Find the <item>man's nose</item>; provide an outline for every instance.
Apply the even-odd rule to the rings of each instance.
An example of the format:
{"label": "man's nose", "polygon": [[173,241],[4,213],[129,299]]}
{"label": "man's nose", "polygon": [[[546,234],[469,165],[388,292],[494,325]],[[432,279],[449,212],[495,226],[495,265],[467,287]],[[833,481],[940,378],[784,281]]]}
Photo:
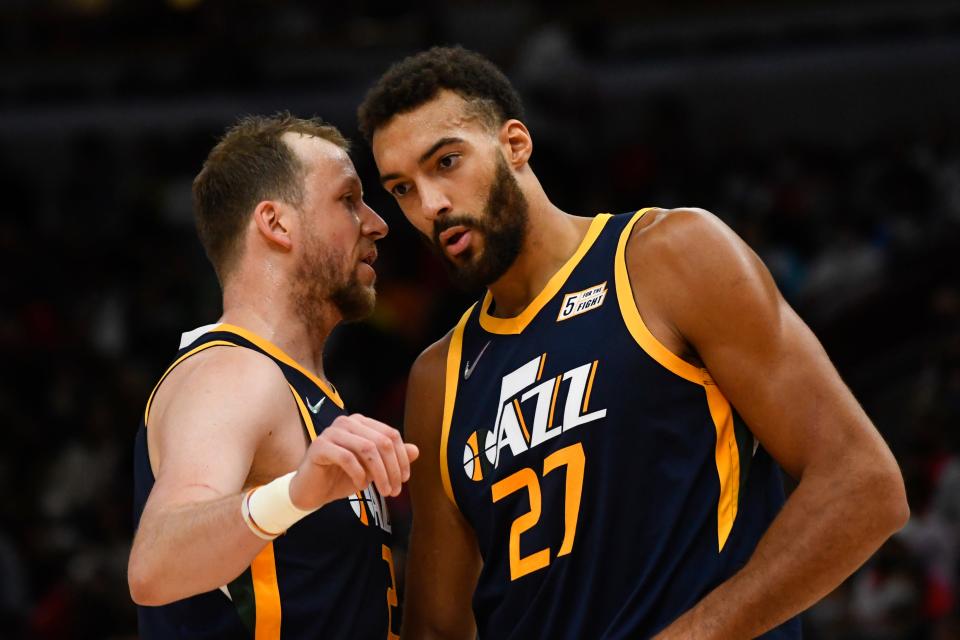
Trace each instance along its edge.
{"label": "man's nose", "polygon": [[363,207],[362,230],[365,235],[371,236],[374,240],[378,240],[387,235],[389,228],[386,222],[367,204],[363,202]]}
{"label": "man's nose", "polygon": [[450,213],[452,206],[450,200],[442,190],[428,187],[420,187],[421,199],[421,205],[425,214],[431,221],[435,221],[439,218]]}

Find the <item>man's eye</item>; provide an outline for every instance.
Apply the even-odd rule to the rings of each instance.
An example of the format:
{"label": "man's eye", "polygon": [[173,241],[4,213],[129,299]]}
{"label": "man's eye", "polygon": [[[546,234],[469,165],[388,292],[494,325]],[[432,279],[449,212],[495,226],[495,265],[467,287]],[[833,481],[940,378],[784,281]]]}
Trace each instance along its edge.
{"label": "man's eye", "polygon": [[448,169],[452,167],[456,164],[459,157],[458,154],[450,154],[440,158],[437,165],[444,169]]}
{"label": "man's eye", "polygon": [[391,192],[394,196],[398,197],[402,197],[408,193],[409,189],[408,185],[401,183],[392,187]]}

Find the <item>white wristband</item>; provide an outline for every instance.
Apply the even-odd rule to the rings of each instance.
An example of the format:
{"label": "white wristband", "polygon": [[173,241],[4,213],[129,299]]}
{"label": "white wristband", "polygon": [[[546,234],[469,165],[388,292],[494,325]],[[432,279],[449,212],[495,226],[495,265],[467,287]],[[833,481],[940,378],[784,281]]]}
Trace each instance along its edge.
{"label": "white wristband", "polygon": [[272,540],[283,533],[299,520],[313,512],[315,510],[302,510],[293,505],[289,492],[289,485],[297,471],[293,471],[266,484],[252,489],[245,494],[241,504],[241,513],[247,525],[254,534],[265,540]]}

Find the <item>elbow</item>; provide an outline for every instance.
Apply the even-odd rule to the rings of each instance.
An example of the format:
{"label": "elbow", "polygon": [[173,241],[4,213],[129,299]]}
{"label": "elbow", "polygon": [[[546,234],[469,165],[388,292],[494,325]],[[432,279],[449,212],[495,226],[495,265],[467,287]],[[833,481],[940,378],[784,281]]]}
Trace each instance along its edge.
{"label": "elbow", "polygon": [[905,487],[902,475],[896,463],[890,455],[890,460],[885,464],[877,464],[873,473],[868,475],[867,484],[868,490],[871,494],[869,502],[872,507],[874,523],[885,539],[905,526],[910,516],[910,509],[907,501]]}
{"label": "elbow", "polygon": [[903,528],[907,523],[910,517],[910,508],[907,500],[905,486],[902,476],[896,467],[894,471],[894,476],[891,480],[892,487],[891,492],[888,498],[890,514],[890,520],[892,527],[891,534],[896,532]]}
{"label": "elbow", "polygon": [[154,601],[153,586],[155,581],[150,578],[147,570],[144,566],[143,562],[138,560],[132,553],[128,565],[127,578],[129,590],[131,598],[135,604],[143,606],[151,606],[155,604]]}
{"label": "elbow", "polygon": [[152,567],[134,550],[131,554],[128,566],[127,578],[130,595],[134,603],[141,606],[158,606],[167,604],[173,600],[163,598],[162,591],[159,587],[163,582]]}

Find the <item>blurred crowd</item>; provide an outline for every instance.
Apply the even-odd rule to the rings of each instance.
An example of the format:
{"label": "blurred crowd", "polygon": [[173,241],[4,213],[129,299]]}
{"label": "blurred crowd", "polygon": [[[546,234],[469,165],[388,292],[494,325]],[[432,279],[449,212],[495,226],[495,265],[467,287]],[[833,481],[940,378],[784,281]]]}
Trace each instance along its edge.
{"label": "blurred crowd", "polygon": [[[635,108],[633,104],[599,106],[595,92],[603,91],[568,48],[583,52],[583,42],[546,28],[505,66],[525,95],[536,148],[531,164],[558,206],[572,213],[623,212],[646,206],[701,206],[718,214],[753,247],[769,267],[785,296],[814,330],[894,451],[904,472],[912,514],[909,523],[848,581],[803,617],[808,639],[870,640],[960,638],[960,139],[949,125],[884,127],[854,141],[783,136],[739,145],[734,135],[705,139],[689,97],[669,92],[646,96],[636,129],[621,129],[602,115]],[[172,132],[141,130],[123,135],[80,127],[37,138],[0,125],[0,270],[0,349],[5,373],[0,398],[4,439],[0,462],[0,638],[131,638],[136,636],[135,611],[126,589],[126,563],[132,531],[132,443],[148,393],[175,353],[180,333],[215,320],[220,314],[218,286],[193,232],[189,183],[227,119],[206,119]],[[392,226],[379,254],[378,307],[370,320],[338,329],[327,346],[327,372],[351,408],[400,427],[408,368],[418,353],[448,330],[477,293],[452,289],[438,263],[378,187],[368,149],[357,143],[353,156],[367,188],[367,200]],[[363,4],[378,20],[354,19],[344,43],[385,38],[390,10],[376,2]],[[401,564],[410,509],[403,495],[391,505]],[[417,37],[450,28],[427,21]],[[9,90],[0,90],[0,107],[20,98]],[[220,83],[241,85],[247,79],[225,73]],[[328,115],[353,136],[352,120]],[[33,14],[34,35],[50,24]],[[70,39],[49,37],[51,44],[70,48]],[[405,14],[394,17],[410,25],[420,18]]]}

